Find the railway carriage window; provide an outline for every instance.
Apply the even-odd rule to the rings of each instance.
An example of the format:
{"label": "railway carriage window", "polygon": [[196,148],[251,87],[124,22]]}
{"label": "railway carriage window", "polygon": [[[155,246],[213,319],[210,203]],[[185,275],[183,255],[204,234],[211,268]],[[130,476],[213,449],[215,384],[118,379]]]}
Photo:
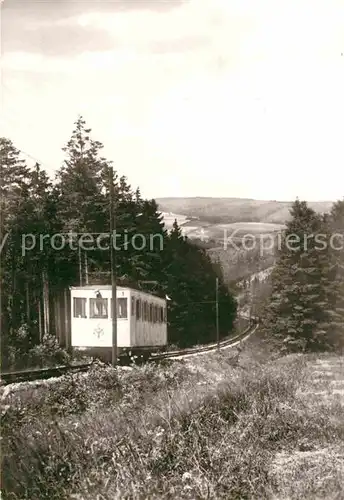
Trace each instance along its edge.
{"label": "railway carriage window", "polygon": [[134,316],[135,316],[135,299],[133,296],[131,299],[131,315]]}
{"label": "railway carriage window", "polygon": [[108,299],[98,298],[95,299],[91,298],[90,301],[90,318],[104,318],[102,319],[108,318]]}
{"label": "railway carriage window", "polygon": [[[119,298],[117,298],[117,318],[125,318],[125,320],[128,316],[127,305],[127,298],[123,297]],[[112,301],[112,310],[113,308],[113,299]],[[112,316],[112,312],[111,310],[111,314]]]}
{"label": "railway carriage window", "polygon": [[74,297],[73,300],[73,317],[78,318],[86,318],[86,298]]}
{"label": "railway carriage window", "polygon": [[166,324],[167,321],[167,310],[165,306],[163,309],[163,319]]}
{"label": "railway carriage window", "polygon": [[140,319],[141,317],[141,300],[139,299],[137,299],[136,304],[136,319]]}
{"label": "railway carriage window", "polygon": [[153,305],[151,304],[149,304],[149,321],[152,322],[153,322]]}
{"label": "railway carriage window", "polygon": [[163,307],[160,306],[159,308],[160,316],[160,321],[162,324],[164,320],[163,315]]}
{"label": "railway carriage window", "polygon": [[144,301],[143,304],[143,317],[144,321],[148,321],[148,305],[147,301]]}
{"label": "railway carriage window", "polygon": [[121,318],[127,318],[127,298],[119,298],[117,299],[118,317]]}

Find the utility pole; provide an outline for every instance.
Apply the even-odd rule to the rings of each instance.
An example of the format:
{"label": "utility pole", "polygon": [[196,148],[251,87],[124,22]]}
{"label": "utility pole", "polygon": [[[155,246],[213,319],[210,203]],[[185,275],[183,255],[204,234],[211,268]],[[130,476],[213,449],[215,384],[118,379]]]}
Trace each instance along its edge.
{"label": "utility pole", "polygon": [[112,293],[112,301],[111,305],[112,313],[112,364],[115,368],[117,364],[117,300],[116,277],[116,256],[114,244],[115,240],[114,235],[116,228],[116,221],[115,214],[116,208],[114,198],[114,175],[112,166],[109,169],[109,178],[110,212],[110,255],[111,271]]}
{"label": "utility pole", "polygon": [[219,281],[217,276],[216,278],[216,329],[217,343],[217,347],[218,351],[220,349],[219,336],[219,308],[218,299],[218,295]]}
{"label": "utility pole", "polygon": [[84,255],[85,257],[85,284],[87,285],[89,284],[88,273],[88,264],[87,253],[86,250]]}
{"label": "utility pole", "polygon": [[80,287],[82,287],[82,265],[81,254],[81,250],[80,243],[79,243],[78,247],[78,251],[79,269],[79,279]]}

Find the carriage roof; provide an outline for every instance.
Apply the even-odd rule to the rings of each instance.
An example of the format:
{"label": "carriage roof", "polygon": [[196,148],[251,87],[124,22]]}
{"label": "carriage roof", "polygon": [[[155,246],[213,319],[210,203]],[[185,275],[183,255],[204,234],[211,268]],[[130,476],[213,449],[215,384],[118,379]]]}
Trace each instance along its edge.
{"label": "carriage roof", "polygon": [[[160,300],[161,301],[166,302],[166,299],[157,295],[137,289],[130,287],[116,286],[117,291],[121,291],[130,290],[128,291],[133,292],[136,294],[143,295],[147,297],[149,297]],[[83,286],[71,286],[68,288],[72,291],[73,290],[101,290],[112,290],[112,285],[87,285]]]}

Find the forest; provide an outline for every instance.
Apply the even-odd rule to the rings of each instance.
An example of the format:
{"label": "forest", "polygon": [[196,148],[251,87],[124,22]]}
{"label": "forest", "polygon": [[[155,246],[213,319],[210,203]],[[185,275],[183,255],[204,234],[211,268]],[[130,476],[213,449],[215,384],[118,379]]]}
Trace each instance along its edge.
{"label": "forest", "polygon": [[[91,284],[111,284],[109,241],[99,239],[110,232],[109,174],[113,164],[101,155],[103,145],[92,137],[83,117],[79,116],[71,136],[63,150],[65,157],[53,180],[39,163],[29,166],[10,139],[0,138],[1,262],[1,310],[2,366],[8,364],[14,355],[19,356],[41,343],[45,333],[54,336],[54,298],[60,296],[69,286]],[[139,188],[132,188],[127,178],[114,169],[114,207],[116,222],[116,271],[118,285],[138,288],[171,298],[168,311],[169,342],[182,347],[215,340],[215,279],[219,276],[219,328],[221,338],[231,332],[236,314],[236,301],[223,281],[220,267],[212,263],[206,252],[184,237],[176,222],[169,233],[165,228],[156,201],[142,198]]]}
{"label": "forest", "polygon": [[[2,367],[7,366],[43,341],[43,337],[54,338],[56,329],[54,300],[72,285],[111,284],[109,244],[106,240],[110,230],[110,174],[113,170],[112,163],[101,155],[103,144],[93,139],[83,117],[79,116],[64,150],[65,160],[52,179],[40,164],[28,165],[10,139],[0,137],[1,265],[1,315]],[[170,231],[166,230],[156,200],[143,198],[139,188],[133,188],[126,177],[115,169],[113,214],[116,219],[116,272],[118,285],[137,288],[172,299],[168,302],[168,343],[182,347],[214,341],[216,337],[215,282],[219,278],[219,331],[221,339],[231,333],[237,313],[237,302],[229,286],[223,262],[183,235],[176,221]],[[292,206],[282,240],[271,256],[275,263],[270,285],[271,292],[265,299],[262,311],[261,332],[286,350],[321,350],[343,346],[344,332],[344,200],[336,201],[329,213],[318,213],[304,201],[296,200]]]}

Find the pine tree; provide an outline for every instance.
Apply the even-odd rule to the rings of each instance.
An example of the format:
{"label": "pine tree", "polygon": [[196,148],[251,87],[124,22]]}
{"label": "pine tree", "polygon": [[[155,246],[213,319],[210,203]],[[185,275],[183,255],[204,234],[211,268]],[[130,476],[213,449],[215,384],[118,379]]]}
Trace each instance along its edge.
{"label": "pine tree", "polygon": [[2,354],[6,359],[7,347],[15,342],[14,334],[16,329],[24,319],[24,299],[20,292],[20,287],[23,276],[22,235],[28,232],[28,226],[27,210],[29,183],[29,170],[24,160],[20,160],[20,153],[9,139],[0,138],[0,225],[1,258],[0,282]]}
{"label": "pine tree", "polygon": [[0,198],[2,219],[2,223],[6,224],[13,218],[14,218],[20,206],[25,200],[25,194],[27,194],[27,190],[29,174],[29,170],[24,160],[20,159],[20,152],[14,146],[11,140],[4,138],[0,138]]}
{"label": "pine tree", "polygon": [[93,230],[99,230],[99,225],[104,224],[104,204],[103,193],[104,183],[108,180],[103,176],[106,176],[108,164],[104,158],[100,156],[100,150],[104,147],[101,143],[90,138],[91,129],[86,128],[85,120],[80,116],[76,122],[71,138],[63,149],[67,157],[64,165],[58,173],[60,197],[60,215],[65,221],[66,229],[74,230],[87,233]]}
{"label": "pine tree", "polygon": [[165,269],[165,277],[167,288],[167,295],[172,299],[169,303],[168,318],[168,325],[170,343],[182,345],[188,343],[185,337],[185,331],[188,327],[190,314],[188,308],[189,304],[188,287],[187,281],[188,273],[185,258],[187,247],[180,228],[175,220],[169,235],[167,243],[165,257],[167,265]]}
{"label": "pine tree", "polygon": [[332,343],[337,347],[343,347],[344,343],[344,200],[336,202],[333,206],[328,218],[328,222],[330,229],[331,236],[330,243],[330,247],[332,256],[331,263],[331,283],[329,287],[329,301],[331,309],[331,333]]}
{"label": "pine tree", "polygon": [[52,182],[46,173],[37,162],[30,172],[29,197],[27,211],[30,227],[30,231],[35,239],[35,244],[31,250],[26,254],[23,263],[25,271],[25,299],[27,306],[27,314],[26,322],[30,327],[30,332],[34,342],[39,342],[39,332],[38,328],[39,320],[38,315],[39,308],[38,304],[42,298],[42,292],[43,280],[48,280],[52,285],[59,282],[60,276],[56,271],[57,253],[54,249],[52,243],[57,228],[56,211],[56,203],[53,197],[53,189]]}
{"label": "pine tree", "polygon": [[138,202],[138,208],[140,212],[137,218],[137,233],[145,244],[142,250],[136,250],[131,262],[134,268],[133,270],[138,278],[140,280],[148,282],[152,281],[157,283],[157,285],[151,285],[148,283],[142,287],[148,291],[156,290],[154,291],[163,294],[165,289],[164,284],[164,268],[166,264],[165,253],[164,254],[167,238],[167,233],[164,227],[163,218],[157,207],[155,200],[144,200]]}
{"label": "pine tree", "polygon": [[[175,220],[170,234],[167,246],[167,252],[169,263],[166,269],[167,285],[168,294],[172,300],[169,306],[169,330],[172,342],[183,346],[209,342],[215,340],[216,334],[215,295],[216,271],[205,251],[199,248],[182,235],[181,229]],[[231,331],[236,314],[236,302],[223,283],[222,277],[218,276],[220,281],[219,292],[219,323],[221,336],[226,336]]]}
{"label": "pine tree", "polygon": [[328,247],[328,231],[323,217],[308,207],[306,202],[297,201],[293,205],[291,210],[292,220],[288,222],[276,267],[272,275],[272,295],[266,318],[266,325],[273,336],[284,343],[284,347],[288,349],[322,349],[326,343],[330,324],[328,293],[330,278],[330,253]]}
{"label": "pine tree", "polygon": [[90,264],[94,263],[96,268],[98,259],[104,258],[104,252],[88,250],[85,240],[79,243],[79,235],[92,233],[95,238],[97,234],[109,231],[108,200],[105,193],[109,182],[109,163],[99,154],[104,145],[90,138],[91,129],[87,128],[83,117],[78,117],[71,138],[63,149],[66,155],[66,159],[57,176],[56,196],[58,201],[58,211],[57,216],[59,220],[61,233],[78,233],[78,236],[70,236],[70,244],[64,251],[59,253],[59,270],[64,282],[70,277],[75,284],[79,281],[79,270],[81,266],[83,278],[83,263],[85,259],[85,252],[90,260]]}
{"label": "pine tree", "polygon": [[[79,283],[79,266],[84,279],[87,266],[91,284],[95,278],[103,283],[110,283],[110,250],[99,248],[78,252],[77,238],[67,233],[90,233],[96,235],[109,232],[110,225],[109,202],[109,183],[110,163],[100,155],[102,144],[90,138],[91,129],[87,128],[83,117],[78,117],[71,138],[64,149],[67,158],[57,175],[57,183],[53,186],[44,170],[37,164],[30,170],[19,157],[19,153],[8,139],[0,139],[0,172],[1,230],[10,233],[1,255],[2,317],[2,331],[12,332],[25,322],[29,322],[33,333],[33,340],[37,342],[37,305],[43,294],[47,298],[47,287],[51,290],[50,297],[55,297],[69,286]],[[227,335],[232,327],[236,311],[236,303],[224,285],[222,277],[205,252],[184,237],[176,221],[171,232],[167,232],[155,201],[143,199],[139,189],[133,191],[125,176],[120,177],[116,171],[114,180],[116,233],[121,236],[116,240],[117,274],[119,283],[136,287],[171,297],[168,313],[170,341],[185,345],[215,340],[215,283],[218,272],[220,280],[220,335]],[[21,235],[29,233],[36,237],[36,247],[22,254]],[[51,236],[65,234],[65,244],[61,241],[55,243],[63,245],[60,251],[51,247]],[[143,282],[157,282],[153,288]],[[44,238],[42,246],[40,237],[48,235],[50,239]]]}

